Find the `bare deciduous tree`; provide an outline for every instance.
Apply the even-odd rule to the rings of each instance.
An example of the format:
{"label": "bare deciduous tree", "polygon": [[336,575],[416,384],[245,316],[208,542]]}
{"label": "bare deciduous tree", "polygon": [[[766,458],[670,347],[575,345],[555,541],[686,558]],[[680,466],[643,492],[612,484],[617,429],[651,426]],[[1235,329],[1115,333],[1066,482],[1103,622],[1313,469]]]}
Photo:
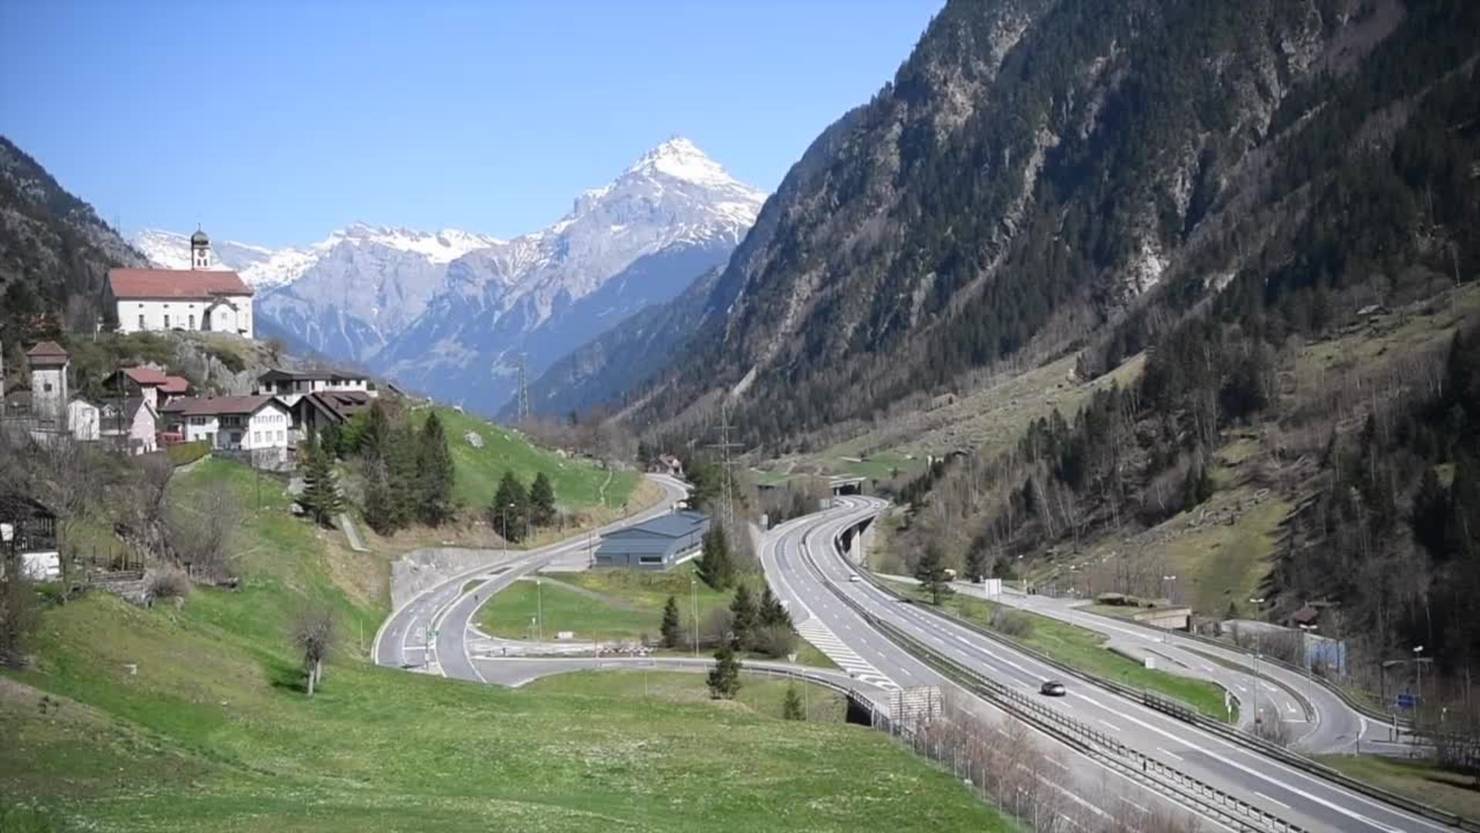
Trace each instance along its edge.
{"label": "bare deciduous tree", "polygon": [[292,634],[293,643],[303,656],[306,679],[306,691],[309,697],[313,696],[318,685],[322,679],[324,663],[332,652],[336,638],[336,621],[332,610],[320,604],[306,607],[295,617]]}
{"label": "bare deciduous tree", "polygon": [[226,483],[213,483],[185,500],[172,503],[166,512],[167,542],[174,559],[188,570],[191,575],[209,580],[221,580],[230,574],[233,538],[241,520],[242,510],[237,497]]}

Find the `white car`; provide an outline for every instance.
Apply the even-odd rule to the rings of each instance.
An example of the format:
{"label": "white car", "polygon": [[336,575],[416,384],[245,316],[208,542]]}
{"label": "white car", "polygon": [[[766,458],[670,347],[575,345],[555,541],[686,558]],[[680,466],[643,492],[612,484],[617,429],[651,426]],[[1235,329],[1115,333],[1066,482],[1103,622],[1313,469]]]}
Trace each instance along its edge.
{"label": "white car", "polygon": [[857,582],[861,581],[860,575],[856,573],[851,573],[848,580],[851,582]]}

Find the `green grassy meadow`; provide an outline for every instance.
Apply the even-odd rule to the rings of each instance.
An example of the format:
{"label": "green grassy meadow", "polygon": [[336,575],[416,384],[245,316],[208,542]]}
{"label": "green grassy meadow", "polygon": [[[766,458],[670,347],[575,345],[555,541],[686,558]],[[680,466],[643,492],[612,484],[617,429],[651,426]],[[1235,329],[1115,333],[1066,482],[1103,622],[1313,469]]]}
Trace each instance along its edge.
{"label": "green grassy meadow", "polygon": [[[824,691],[811,689],[815,721],[799,724],[778,719],[781,684],[748,678],[737,703],[707,700],[701,674],[606,672],[561,675],[515,691],[372,667],[364,652],[387,608],[383,584],[349,579],[383,570],[374,554],[353,554],[335,544],[335,536],[288,515],[281,482],[262,479],[262,509],[255,509],[257,478],[240,466],[209,459],[181,476],[171,489],[186,491],[208,482],[230,483],[248,509],[237,545],[243,586],[237,591],[197,588],[183,604],[139,609],[101,592],[45,611],[28,670],[0,674],[0,820],[20,830],[157,831],[427,831],[708,830],[1007,829],[1004,822],[950,777],[870,730],[835,722]],[[310,700],[301,689],[300,662],[287,637],[294,617],[309,599],[336,611],[340,636],[320,693]]]}
{"label": "green grassy meadow", "polygon": [[[531,621],[542,613],[544,639],[553,640],[558,631],[572,631],[574,641],[658,640],[663,609],[670,594],[678,601],[680,618],[686,632],[693,626],[695,606],[701,624],[712,611],[728,607],[734,592],[717,592],[696,579],[692,561],[665,572],[619,569],[546,574],[539,588],[530,580],[516,582],[484,606],[479,614],[479,627],[491,635],[516,639],[531,639]],[[832,666],[830,661],[806,641],[797,640],[798,661],[809,665]],[[745,579],[758,600],[763,585],[759,575]]]}
{"label": "green grassy meadow", "polygon": [[[456,468],[454,496],[463,506],[480,507],[488,505],[504,473],[512,470],[526,485],[541,471],[550,478],[560,505],[571,508],[598,506],[620,508],[629,500],[641,477],[636,472],[606,470],[587,459],[561,457],[553,452],[536,446],[517,432],[470,414],[439,406],[435,411],[443,423]],[[471,430],[483,438],[483,448],[476,448],[466,441],[466,436]],[[414,412],[413,418],[420,424],[426,410]]]}
{"label": "green grassy meadow", "polygon": [[[1230,720],[1224,705],[1224,689],[1214,683],[1188,678],[1157,670],[1148,670],[1142,664],[1105,648],[1106,637],[1096,632],[1034,613],[1006,608],[993,602],[957,593],[941,599],[945,610],[973,623],[990,628],[995,613],[999,610],[1009,611],[1031,623],[1029,632],[1020,636],[1008,637],[1076,669],[1130,686],[1152,691],[1181,701],[1210,717],[1223,721]],[[926,597],[917,586],[898,582],[886,582],[903,595],[923,601]]]}

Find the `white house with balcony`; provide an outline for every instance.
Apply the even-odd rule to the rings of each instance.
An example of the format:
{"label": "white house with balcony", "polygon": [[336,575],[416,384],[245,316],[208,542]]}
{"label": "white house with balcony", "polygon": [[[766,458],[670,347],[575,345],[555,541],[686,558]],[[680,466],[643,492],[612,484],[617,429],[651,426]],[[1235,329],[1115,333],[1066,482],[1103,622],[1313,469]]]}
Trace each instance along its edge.
{"label": "white house with balcony", "polygon": [[185,397],[170,401],[163,409],[167,425],[187,442],[204,440],[213,450],[234,451],[279,450],[285,453],[288,447],[292,420],[289,408],[274,396],[252,395],[201,398]]}
{"label": "white house with balcony", "polygon": [[119,333],[176,330],[227,333],[253,339],[253,291],[235,271],[212,270],[209,238],[198,229],[191,239],[192,268],[188,270],[118,268],[109,271],[109,288],[115,305]]}
{"label": "white house with balcony", "polygon": [[256,394],[275,395],[291,408],[297,405],[299,398],[312,393],[338,392],[349,393],[362,393],[371,398],[379,396],[376,385],[367,375],[359,372],[330,369],[295,371],[272,369],[257,378]]}

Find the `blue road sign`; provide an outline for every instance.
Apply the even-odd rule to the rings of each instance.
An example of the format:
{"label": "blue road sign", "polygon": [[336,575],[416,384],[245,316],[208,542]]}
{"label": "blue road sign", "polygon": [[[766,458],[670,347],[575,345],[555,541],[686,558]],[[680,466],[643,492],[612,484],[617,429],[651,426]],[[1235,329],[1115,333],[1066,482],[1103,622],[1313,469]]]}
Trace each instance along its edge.
{"label": "blue road sign", "polygon": [[1401,709],[1413,709],[1419,704],[1420,698],[1418,694],[1403,693],[1397,694],[1396,706]]}

